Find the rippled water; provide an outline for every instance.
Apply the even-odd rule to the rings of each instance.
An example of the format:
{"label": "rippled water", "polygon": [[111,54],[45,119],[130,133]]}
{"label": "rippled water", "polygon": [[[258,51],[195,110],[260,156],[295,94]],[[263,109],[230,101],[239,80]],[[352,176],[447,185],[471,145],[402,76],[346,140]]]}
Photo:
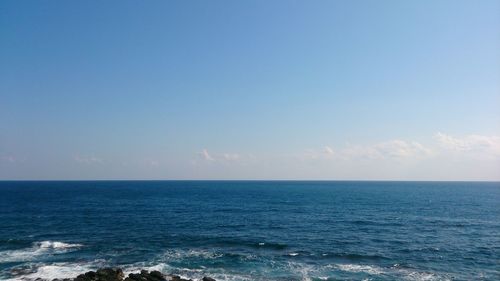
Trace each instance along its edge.
{"label": "rippled water", "polygon": [[73,277],[77,274],[104,266],[121,266],[130,273],[144,267],[193,278],[208,275],[221,280],[500,280],[500,183],[386,182],[313,182],[169,181],[134,181],[76,182],[0,182],[0,280]]}

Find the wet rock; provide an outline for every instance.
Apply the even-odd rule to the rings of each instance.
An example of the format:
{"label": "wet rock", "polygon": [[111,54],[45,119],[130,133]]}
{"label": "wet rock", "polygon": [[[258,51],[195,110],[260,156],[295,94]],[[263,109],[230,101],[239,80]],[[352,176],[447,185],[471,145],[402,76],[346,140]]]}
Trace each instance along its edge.
{"label": "wet rock", "polygon": [[158,280],[158,281],[162,280],[166,280],[165,276],[160,272],[158,271],[151,271],[149,274],[151,278],[154,278],[154,280]]}
{"label": "wet rock", "polygon": [[175,275],[172,275],[168,277],[171,278],[167,280],[174,281],[192,281],[191,279],[187,280],[189,279],[184,279],[179,276]]}
{"label": "wet rock", "polygon": [[[159,271],[153,271],[149,272],[146,270],[141,270],[140,273],[130,273],[126,279],[122,270],[118,268],[105,268],[94,271],[90,271],[86,273],[78,275],[75,279],[54,279],[51,281],[194,281],[190,279],[184,279],[179,276],[175,275],[165,275]],[[216,281],[215,279],[208,277],[203,277],[202,281]],[[40,278],[34,281],[42,281]]]}
{"label": "wet rock", "polygon": [[117,268],[105,268],[95,271],[97,272],[91,271],[80,275],[75,278],[74,281],[119,281],[123,280],[124,276],[123,272],[121,269]]}
{"label": "wet rock", "polygon": [[110,281],[121,280],[124,278],[124,274],[122,270],[118,268],[104,268],[106,269],[101,269],[97,271],[97,276],[98,274],[99,281]]}
{"label": "wet rock", "polygon": [[92,271],[90,271],[83,274],[78,275],[75,279],[75,281],[92,281],[97,280],[97,276],[96,272]]}
{"label": "wet rock", "polygon": [[129,274],[129,276],[123,281],[163,281],[167,280],[165,275],[158,271],[153,271],[149,272],[146,270],[141,270],[141,272],[139,273],[134,274],[134,273]]}
{"label": "wet rock", "polygon": [[124,281],[145,281],[146,279],[141,276],[141,274],[132,273],[131,272],[127,278],[126,277]]}

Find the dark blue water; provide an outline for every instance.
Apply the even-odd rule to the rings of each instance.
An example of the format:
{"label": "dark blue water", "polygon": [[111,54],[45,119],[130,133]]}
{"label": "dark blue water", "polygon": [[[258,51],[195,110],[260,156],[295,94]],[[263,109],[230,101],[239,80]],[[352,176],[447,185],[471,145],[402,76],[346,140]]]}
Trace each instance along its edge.
{"label": "dark blue water", "polygon": [[127,271],[135,271],[139,268],[155,269],[192,278],[208,275],[223,280],[500,280],[500,183],[386,182],[309,182],[125,181],[105,182],[0,182],[0,279],[24,279],[68,277],[103,266],[121,266]]}

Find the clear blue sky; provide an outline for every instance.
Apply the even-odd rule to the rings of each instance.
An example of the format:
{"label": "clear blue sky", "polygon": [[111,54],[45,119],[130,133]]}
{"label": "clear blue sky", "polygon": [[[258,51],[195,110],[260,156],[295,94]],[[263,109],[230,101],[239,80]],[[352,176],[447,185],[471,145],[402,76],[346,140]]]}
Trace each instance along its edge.
{"label": "clear blue sky", "polygon": [[0,1],[0,179],[360,179],[399,179],[500,180],[500,1],[452,1]]}

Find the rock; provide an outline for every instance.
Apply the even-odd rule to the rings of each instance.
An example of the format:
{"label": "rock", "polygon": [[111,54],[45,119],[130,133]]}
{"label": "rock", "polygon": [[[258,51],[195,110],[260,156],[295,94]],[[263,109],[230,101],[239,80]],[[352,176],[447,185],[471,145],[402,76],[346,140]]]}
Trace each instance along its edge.
{"label": "rock", "polygon": [[146,279],[141,276],[141,274],[130,273],[128,277],[127,278],[126,277],[124,281],[145,281]]}
{"label": "rock", "polygon": [[119,281],[123,280],[124,275],[122,270],[118,268],[105,268],[97,270],[97,272],[90,271],[84,274],[82,274],[78,276],[73,280],[76,281]]}
{"label": "rock", "polygon": [[175,275],[171,275],[169,280],[172,281],[192,281],[191,279],[187,280],[188,279],[184,279],[179,276]]}
{"label": "rock", "polygon": [[132,273],[123,281],[164,281],[168,280],[166,278],[161,272],[157,271],[148,272],[147,270],[141,270],[141,272],[137,274]]}
{"label": "rock", "polygon": [[[94,271],[90,271],[79,275],[73,279],[54,279],[51,281],[168,281],[193,281],[190,279],[184,279],[179,276],[173,275],[166,276],[159,271],[153,271],[149,272],[146,270],[141,270],[140,273],[131,273],[124,280],[124,274],[122,270],[118,268],[105,268]],[[215,279],[208,277],[203,277],[202,281],[216,281]],[[43,281],[38,279],[34,281]]]}
{"label": "rock", "polygon": [[153,278],[155,278],[155,280],[166,280],[165,276],[160,272],[158,271],[152,271],[148,274]]}
{"label": "rock", "polygon": [[75,281],[90,281],[97,280],[97,276],[95,272],[91,271],[87,272],[88,273],[78,275],[75,279]]}
{"label": "rock", "polygon": [[122,280],[124,277],[123,271],[121,269],[117,268],[105,268],[97,271],[98,279],[100,281],[109,281]]}

